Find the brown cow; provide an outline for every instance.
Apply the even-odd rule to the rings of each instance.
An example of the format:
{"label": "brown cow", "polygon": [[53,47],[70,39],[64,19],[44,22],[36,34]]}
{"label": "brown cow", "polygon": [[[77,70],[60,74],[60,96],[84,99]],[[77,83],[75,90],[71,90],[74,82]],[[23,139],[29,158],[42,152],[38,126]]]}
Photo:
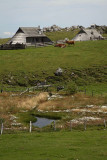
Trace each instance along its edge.
{"label": "brown cow", "polygon": [[66,44],[57,44],[53,47],[57,47],[64,48],[66,47]]}
{"label": "brown cow", "polygon": [[69,45],[74,45],[75,43],[75,41],[68,41],[67,39],[66,43]]}

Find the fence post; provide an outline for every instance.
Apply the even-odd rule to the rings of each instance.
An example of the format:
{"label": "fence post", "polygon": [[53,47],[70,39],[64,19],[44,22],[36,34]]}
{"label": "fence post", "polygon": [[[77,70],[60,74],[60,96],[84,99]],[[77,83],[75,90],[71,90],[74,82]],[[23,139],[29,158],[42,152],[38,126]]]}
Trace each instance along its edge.
{"label": "fence post", "polygon": [[86,118],[84,121],[84,130],[86,130]]}
{"label": "fence post", "polygon": [[56,127],[55,122],[54,120],[54,131],[56,131]]}
{"label": "fence post", "polygon": [[32,130],[32,122],[30,120],[30,127],[29,131],[31,134]]}
{"label": "fence post", "polygon": [[1,136],[3,133],[3,122],[1,120]]}
{"label": "fence post", "polygon": [[106,129],[106,120],[104,118],[104,126]]}
{"label": "fence post", "polygon": [[70,131],[72,131],[72,121],[70,119]]}

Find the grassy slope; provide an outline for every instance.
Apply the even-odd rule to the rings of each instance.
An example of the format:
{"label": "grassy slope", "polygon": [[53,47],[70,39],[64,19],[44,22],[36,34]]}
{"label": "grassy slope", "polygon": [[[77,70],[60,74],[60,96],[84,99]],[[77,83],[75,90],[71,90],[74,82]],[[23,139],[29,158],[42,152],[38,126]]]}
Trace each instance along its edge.
{"label": "grassy slope", "polygon": [[102,66],[106,65],[106,55],[107,49],[106,45],[107,41],[91,41],[87,42],[77,42],[75,46],[72,46],[64,48],[49,47],[39,48],[30,48],[23,50],[0,50],[0,74],[3,73],[5,73],[5,71],[9,72],[13,72],[16,73],[17,71],[41,73],[39,72],[43,71],[47,71],[47,73],[53,73],[58,67],[67,68],[71,67],[77,69],[92,67],[93,65]]}
{"label": "grassy slope", "polygon": [[58,132],[42,133],[22,134],[4,135],[0,137],[0,159],[3,160],[31,160],[59,160],[86,160],[106,160],[107,156],[107,149],[106,151],[107,144],[107,140],[106,142],[107,136],[107,131],[93,131],[79,132],[76,131],[72,132]]}
{"label": "grassy slope", "polygon": [[3,38],[5,39],[0,39],[0,44],[4,44],[11,38]]}
{"label": "grassy slope", "polygon": [[73,39],[71,38],[76,37],[74,36],[78,33],[79,29],[75,29],[77,30],[72,30],[74,31],[71,30],[67,32],[68,31],[62,30],[64,31],[50,32],[46,32],[46,35],[53,41],[62,40],[66,38]]}
{"label": "grassy slope", "polygon": [[[58,67],[60,67],[72,73],[71,68],[75,70],[77,70],[77,69],[81,71],[87,68],[90,68],[94,66],[98,66],[100,69],[100,66],[104,67],[107,63],[106,57],[107,58],[106,52],[107,54],[107,48],[106,44],[107,43],[106,39],[105,41],[94,41],[80,42],[76,42],[75,46],[69,46],[63,49],[64,48],[57,48],[52,46],[48,47],[38,48],[28,48],[24,50],[0,50],[0,80],[2,80],[4,76],[11,80],[9,77],[12,77],[13,74],[16,80],[22,84],[24,84],[28,79],[33,80],[43,80],[48,77],[50,76],[54,76],[54,73]],[[92,88],[96,88],[100,87],[99,84],[93,84]],[[104,83],[102,87],[104,90],[104,92],[106,92],[106,88]],[[103,75],[99,76],[104,79]],[[29,85],[29,82],[27,82],[27,85]],[[64,83],[65,83],[63,79],[62,81]],[[25,81],[25,77],[27,77],[26,79]],[[96,71],[97,70],[93,71],[96,72]],[[52,34],[54,33],[49,33]]]}

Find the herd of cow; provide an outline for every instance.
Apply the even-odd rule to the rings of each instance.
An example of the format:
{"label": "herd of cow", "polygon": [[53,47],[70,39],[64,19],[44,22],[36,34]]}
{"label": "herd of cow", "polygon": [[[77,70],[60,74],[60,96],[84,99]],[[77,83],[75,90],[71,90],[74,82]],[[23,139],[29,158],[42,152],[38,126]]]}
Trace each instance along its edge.
{"label": "herd of cow", "polygon": [[58,43],[53,46],[56,47],[65,48],[67,46],[65,45],[67,44],[70,45],[74,45],[76,43],[73,41],[67,41],[69,40],[65,41],[66,44],[65,44],[62,43]]}

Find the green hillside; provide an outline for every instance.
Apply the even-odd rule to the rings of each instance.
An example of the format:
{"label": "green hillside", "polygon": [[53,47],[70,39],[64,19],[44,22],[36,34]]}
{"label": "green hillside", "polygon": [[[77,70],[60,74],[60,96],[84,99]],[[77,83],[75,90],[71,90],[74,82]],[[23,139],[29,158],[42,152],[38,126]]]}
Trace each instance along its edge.
{"label": "green hillside", "polygon": [[4,44],[11,38],[3,38],[5,39],[0,39],[0,44]]}
{"label": "green hillside", "polygon": [[79,31],[79,29],[71,30],[67,31],[63,29],[62,31],[50,32],[46,32],[45,34],[53,41],[62,40],[66,38],[71,39],[74,37],[75,37],[75,36]]}
{"label": "green hillside", "polygon": [[[40,48],[28,48],[24,50],[0,50],[0,78],[1,84],[5,85],[9,84],[7,85],[23,86],[23,87],[35,85],[38,81],[43,81],[46,79],[49,84],[63,85],[64,84],[66,85],[73,82],[76,83],[77,86],[96,85],[100,83],[105,85],[107,79],[106,75],[107,55],[107,41],[106,40],[102,41],[94,41],[80,42],[76,42],[75,46],[68,46],[65,48],[59,48],[52,46]],[[54,73],[57,69],[59,67],[61,67],[64,71],[62,76],[55,76]],[[74,76],[70,75],[74,72]]]}

